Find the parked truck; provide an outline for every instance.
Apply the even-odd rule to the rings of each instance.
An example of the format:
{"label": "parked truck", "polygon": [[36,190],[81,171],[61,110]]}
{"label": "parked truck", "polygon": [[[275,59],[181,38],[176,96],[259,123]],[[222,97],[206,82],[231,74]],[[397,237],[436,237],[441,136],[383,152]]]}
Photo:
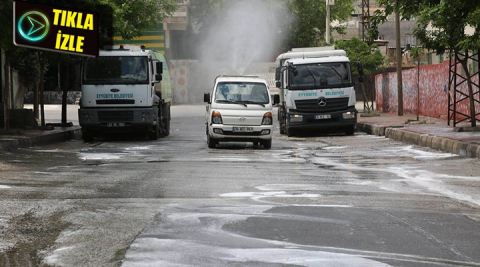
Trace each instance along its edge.
{"label": "parked truck", "polygon": [[150,139],[156,140],[161,136],[168,136],[170,131],[170,109],[172,97],[168,67],[164,55],[140,46],[125,46],[121,45],[108,47],[103,50],[99,51],[99,56],[95,58],[88,58],[83,61],[81,80],[81,91],[82,95],[78,113],[83,139],[88,142],[93,140],[97,135],[122,132],[141,133],[147,133]]}
{"label": "parked truck", "polygon": [[[280,134],[294,135],[296,131],[301,129],[324,130],[332,130],[337,129],[342,130],[348,135],[353,135],[357,119],[357,111],[355,107],[356,100],[351,63],[344,50],[337,50],[332,47],[321,47],[317,48],[297,48],[278,56],[276,62],[276,85],[279,89],[280,102],[278,110],[278,117],[280,124]],[[359,69],[359,81],[362,81],[363,72],[361,63],[355,64]]]}

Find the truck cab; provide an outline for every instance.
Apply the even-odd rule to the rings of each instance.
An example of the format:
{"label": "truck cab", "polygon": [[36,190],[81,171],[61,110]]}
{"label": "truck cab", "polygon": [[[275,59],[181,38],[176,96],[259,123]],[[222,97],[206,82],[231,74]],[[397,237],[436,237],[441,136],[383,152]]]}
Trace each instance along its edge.
{"label": "truck cab", "polygon": [[223,75],[216,78],[211,93],[204,94],[204,101],[207,102],[205,117],[206,121],[206,127],[207,143],[209,148],[215,148],[219,142],[251,142],[256,146],[260,144],[266,149],[270,149],[272,144],[273,122],[272,105],[276,103],[271,97],[266,80],[255,76],[233,76]]}
{"label": "truck cab", "polygon": [[153,51],[142,48],[121,46],[119,47],[100,51],[98,57],[85,59],[82,66],[81,85],[82,96],[78,113],[84,141],[92,141],[94,137],[103,133],[130,132],[141,132],[148,133],[151,139],[157,139],[161,134],[168,135],[170,102],[162,91],[161,84],[163,69],[163,63],[159,60],[159,56]]}
{"label": "truck cab", "polygon": [[337,129],[342,130],[348,135],[353,135],[357,119],[356,101],[351,63],[343,50],[323,50],[319,51],[296,51],[280,55],[277,59],[278,64],[276,82],[279,88],[280,102],[279,111],[280,133],[292,136],[300,129],[321,130],[330,130]]}

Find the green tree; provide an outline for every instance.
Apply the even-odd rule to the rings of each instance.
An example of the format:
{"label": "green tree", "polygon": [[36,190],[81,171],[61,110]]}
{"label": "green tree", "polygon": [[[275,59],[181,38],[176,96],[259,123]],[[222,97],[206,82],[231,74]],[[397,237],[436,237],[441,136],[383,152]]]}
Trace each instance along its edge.
{"label": "green tree", "polygon": [[[369,112],[374,110],[374,105],[373,101],[375,100],[374,93],[374,75],[379,72],[385,69],[385,67],[388,63],[386,58],[381,53],[376,44],[369,45],[358,38],[353,38],[350,40],[337,40],[334,44],[337,49],[345,50],[349,58],[353,62],[360,62],[362,63],[366,81],[366,85],[362,84],[362,90],[365,106],[365,111]],[[357,68],[352,69],[356,75],[358,75]],[[368,89],[364,89],[367,85]]]}
{"label": "green tree", "polygon": [[[294,22],[286,25],[287,31],[291,33],[291,37],[286,44],[286,48],[299,47],[311,47],[319,45],[319,40],[325,41],[326,23],[326,0],[287,0],[286,2],[287,10],[294,15]],[[353,4],[353,0],[336,0],[334,5],[330,9],[330,17],[331,21],[337,20],[339,21],[343,21],[351,17],[351,13],[354,9]],[[332,27],[331,32],[336,31],[340,33],[344,33],[344,27]]]}

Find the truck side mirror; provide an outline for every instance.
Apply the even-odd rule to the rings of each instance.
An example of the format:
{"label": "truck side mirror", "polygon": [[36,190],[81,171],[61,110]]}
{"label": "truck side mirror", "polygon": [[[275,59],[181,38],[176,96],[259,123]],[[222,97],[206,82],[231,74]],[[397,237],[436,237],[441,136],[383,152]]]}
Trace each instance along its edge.
{"label": "truck side mirror", "polygon": [[155,77],[155,81],[158,82],[162,81],[162,75],[160,74],[156,74]]}
{"label": "truck side mirror", "polygon": [[280,96],[277,94],[273,96],[273,104],[275,105],[280,103]]}
{"label": "truck side mirror", "polygon": [[276,81],[275,84],[275,85],[278,89],[279,87],[280,89],[281,83],[280,81]]}
{"label": "truck side mirror", "polygon": [[279,67],[277,67],[275,71],[275,79],[276,81],[280,80],[281,68]]}
{"label": "truck side mirror", "polygon": [[156,74],[163,74],[163,63],[161,62],[156,62],[156,72],[157,70]]}
{"label": "truck side mirror", "polygon": [[204,102],[208,103],[208,104],[212,103],[210,101],[210,93],[204,93]]}

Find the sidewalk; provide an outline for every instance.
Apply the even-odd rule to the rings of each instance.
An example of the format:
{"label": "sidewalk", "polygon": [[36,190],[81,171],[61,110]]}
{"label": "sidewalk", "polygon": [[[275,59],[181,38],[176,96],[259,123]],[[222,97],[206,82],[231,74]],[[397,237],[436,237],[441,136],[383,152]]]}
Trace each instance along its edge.
{"label": "sidewalk", "polygon": [[49,144],[59,142],[65,141],[73,138],[77,134],[81,134],[81,127],[77,125],[67,127],[55,127],[51,130],[35,130],[13,129],[6,132],[5,130],[0,130],[0,153],[3,151],[11,151],[20,148],[27,148],[39,145]]}
{"label": "sidewalk", "polygon": [[364,113],[359,113],[358,122],[356,127],[358,131],[362,131],[369,134],[383,136],[406,143],[431,148],[445,152],[473,158],[480,158],[480,127],[474,131],[469,126],[459,127],[448,126],[446,120],[419,116],[419,122],[424,122],[420,125],[416,120],[416,115],[412,114],[406,114],[402,117],[392,113],[381,113],[380,116],[366,117],[361,116]]}

